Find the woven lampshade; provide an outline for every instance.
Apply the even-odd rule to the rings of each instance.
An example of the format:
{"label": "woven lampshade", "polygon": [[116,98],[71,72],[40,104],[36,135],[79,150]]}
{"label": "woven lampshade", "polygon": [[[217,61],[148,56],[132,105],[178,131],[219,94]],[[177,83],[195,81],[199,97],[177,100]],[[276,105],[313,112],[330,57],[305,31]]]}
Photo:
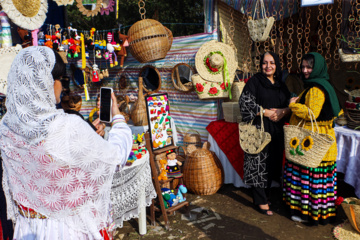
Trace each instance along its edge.
{"label": "woven lampshade", "polygon": [[144,19],[137,22],[131,26],[128,32],[129,40],[129,45],[130,51],[133,57],[140,62],[143,63],[154,61],[165,58],[167,53],[171,47],[172,39],[172,35],[169,34],[170,30],[165,28],[161,23],[155,20],[151,19]]}

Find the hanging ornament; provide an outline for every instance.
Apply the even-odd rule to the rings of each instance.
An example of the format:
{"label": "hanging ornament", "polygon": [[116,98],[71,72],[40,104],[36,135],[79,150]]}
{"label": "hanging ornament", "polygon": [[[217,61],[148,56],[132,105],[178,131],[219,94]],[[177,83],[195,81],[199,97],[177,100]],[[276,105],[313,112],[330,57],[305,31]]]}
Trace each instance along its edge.
{"label": "hanging ornament", "polygon": [[93,68],[92,73],[92,82],[98,82],[100,81],[98,71],[99,70],[97,65],[95,64],[91,67]]}
{"label": "hanging ornament", "polygon": [[102,15],[107,14],[105,15],[109,15],[109,13],[114,11],[115,1],[113,0],[103,0],[103,6],[100,10],[100,14]]}

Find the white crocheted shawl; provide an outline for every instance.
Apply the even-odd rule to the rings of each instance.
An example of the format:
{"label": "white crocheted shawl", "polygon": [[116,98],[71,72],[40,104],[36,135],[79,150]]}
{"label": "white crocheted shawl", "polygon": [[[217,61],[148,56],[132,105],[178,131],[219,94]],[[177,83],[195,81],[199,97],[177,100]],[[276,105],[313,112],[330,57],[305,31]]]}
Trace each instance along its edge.
{"label": "white crocheted shawl", "polygon": [[62,110],[55,110],[54,82],[51,73],[55,63],[55,55],[49,47],[30,47],[20,51],[13,62],[8,79],[8,91],[6,103],[7,111],[0,125],[0,144],[4,175],[3,180],[3,186],[7,200],[8,212],[8,217],[15,221],[17,214],[17,203],[34,210],[50,218],[57,219],[78,231],[89,233],[96,239],[102,238],[98,231],[106,226],[109,214],[110,196],[111,185],[116,165],[122,161],[118,147],[104,140],[93,131],[89,125],[78,116],[65,114]]}

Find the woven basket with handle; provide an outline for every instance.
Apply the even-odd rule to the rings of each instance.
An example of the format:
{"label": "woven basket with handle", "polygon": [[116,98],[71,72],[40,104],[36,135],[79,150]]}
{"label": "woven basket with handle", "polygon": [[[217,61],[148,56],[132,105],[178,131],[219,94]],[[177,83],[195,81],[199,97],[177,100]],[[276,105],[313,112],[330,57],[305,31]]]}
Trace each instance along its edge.
{"label": "woven basket with handle", "polygon": [[356,231],[360,233],[360,200],[356,198],[352,197],[344,199],[344,200],[341,204],[342,208],[343,206],[344,211],[350,222],[352,226]]}
{"label": "woven basket with handle", "polygon": [[204,144],[204,148],[199,148],[188,154],[183,168],[183,179],[185,184],[189,191],[199,195],[208,195],[215,194],[219,190],[223,183],[224,179],[224,171],[222,165],[220,161],[215,154],[208,149],[209,145],[208,143]]}
{"label": "woven basket with handle", "polygon": [[264,129],[263,116],[263,110],[261,106],[260,110],[261,124],[261,128],[259,129],[254,125],[252,125],[254,119],[249,123],[243,122],[239,123],[239,139],[240,145],[244,152],[251,154],[257,154],[261,152],[271,140],[271,136],[267,131],[266,133]]}
{"label": "woven basket with handle", "polygon": [[334,142],[333,136],[326,134],[319,133],[319,129],[315,119],[313,112],[309,108],[309,114],[312,127],[312,131],[299,126],[305,121],[300,121],[297,126],[293,125],[284,125],[284,134],[285,150],[286,158],[291,161],[306,167],[317,168],[320,164],[323,158],[331,146]]}
{"label": "woven basket with handle", "polygon": [[198,131],[191,129],[190,129],[186,131],[183,138],[183,145],[187,153],[187,148],[191,145],[195,146],[197,148],[202,146],[200,134]]}

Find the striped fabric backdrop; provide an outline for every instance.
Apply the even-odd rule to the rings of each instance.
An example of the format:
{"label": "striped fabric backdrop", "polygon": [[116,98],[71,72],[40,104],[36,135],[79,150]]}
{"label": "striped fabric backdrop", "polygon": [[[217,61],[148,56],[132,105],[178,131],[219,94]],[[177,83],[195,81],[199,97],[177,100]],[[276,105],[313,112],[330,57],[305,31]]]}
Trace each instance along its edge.
{"label": "striped fabric backdrop", "polygon": [[[203,141],[207,140],[208,133],[205,128],[210,122],[218,119],[218,107],[219,105],[217,100],[199,100],[196,93],[194,91],[187,93],[177,91],[173,86],[171,79],[171,71],[174,66],[179,63],[186,63],[195,68],[195,57],[196,53],[202,44],[208,41],[213,40],[218,38],[217,31],[210,33],[204,33],[174,38],[172,46],[165,59],[159,60],[154,62],[142,64],[133,58],[130,53],[126,59],[123,68],[116,67],[109,69],[110,77],[105,79],[104,86],[112,87],[116,94],[124,94],[137,96],[137,82],[140,71],[143,66],[150,65],[156,67],[159,71],[162,79],[160,93],[168,93],[171,107],[170,112],[174,119],[178,134],[179,144],[182,144],[184,133],[190,129],[193,129],[199,132]],[[95,106],[97,96],[101,88],[94,88],[89,89],[90,101],[85,101],[84,91],[77,89],[71,82],[70,87],[73,92],[82,96],[83,102],[81,113],[86,119],[91,111]],[[118,83],[119,79],[123,74],[126,78],[128,87],[126,92],[119,91]],[[103,59],[96,59],[96,64],[102,69],[110,65]],[[82,61],[78,59],[69,59],[69,63],[73,63],[80,67]],[[91,57],[87,62],[90,67],[93,63],[95,58]],[[68,72],[70,76],[69,68]]]}

